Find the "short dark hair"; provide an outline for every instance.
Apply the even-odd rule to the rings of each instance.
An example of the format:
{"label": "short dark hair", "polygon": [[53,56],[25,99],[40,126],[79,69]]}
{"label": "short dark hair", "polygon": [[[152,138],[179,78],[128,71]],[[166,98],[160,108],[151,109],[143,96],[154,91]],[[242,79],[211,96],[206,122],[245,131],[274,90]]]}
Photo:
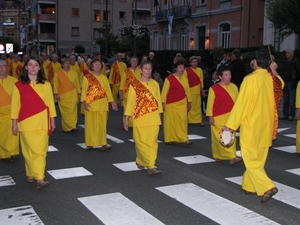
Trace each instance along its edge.
{"label": "short dark hair", "polygon": [[224,71],[231,71],[229,67],[226,65],[222,65],[218,68],[217,72],[217,76],[221,76],[222,77]]}
{"label": "short dark hair", "polygon": [[174,67],[176,68],[180,65],[184,65],[185,67],[185,64],[183,60],[180,59],[178,60],[174,63]]}
{"label": "short dark hair", "polygon": [[234,49],[236,50],[233,50],[232,54],[233,54],[237,57],[235,58],[240,58],[241,56],[241,51],[239,49]]}
{"label": "short dark hair", "polygon": [[258,66],[265,69],[268,67],[271,60],[269,52],[265,49],[260,49],[255,52],[254,60],[255,59],[257,63],[257,67]]}

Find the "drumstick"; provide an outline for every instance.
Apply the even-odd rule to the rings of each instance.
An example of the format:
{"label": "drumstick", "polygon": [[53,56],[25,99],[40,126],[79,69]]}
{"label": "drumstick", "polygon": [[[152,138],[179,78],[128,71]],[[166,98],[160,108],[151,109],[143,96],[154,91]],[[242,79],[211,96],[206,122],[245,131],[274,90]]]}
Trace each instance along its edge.
{"label": "drumstick", "polygon": [[273,58],[270,50],[269,44],[266,46],[268,46],[268,50],[270,58],[270,63],[268,64],[271,64],[273,60],[271,59]]}

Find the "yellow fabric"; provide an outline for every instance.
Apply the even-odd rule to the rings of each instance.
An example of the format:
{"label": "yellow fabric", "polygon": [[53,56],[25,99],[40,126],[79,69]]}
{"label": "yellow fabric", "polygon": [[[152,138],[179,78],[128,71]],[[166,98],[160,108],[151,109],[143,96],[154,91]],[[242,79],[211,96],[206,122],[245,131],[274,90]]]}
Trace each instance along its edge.
{"label": "yellow fabric", "polygon": [[44,60],[43,63],[43,68],[45,75],[45,76],[48,80],[48,71],[47,67],[48,65],[51,61],[47,59],[48,60]]}
{"label": "yellow fabric", "polygon": [[[54,92],[55,94],[59,93],[60,96],[60,101],[58,101],[59,108],[61,113],[62,118],[61,116],[62,129],[65,131],[69,131],[76,127],[78,116],[77,112],[78,94],[80,93],[80,89],[78,79],[78,77],[75,71],[72,70],[68,71],[60,70],[55,73],[54,78]],[[66,85],[70,86],[70,91],[61,94],[60,95],[59,90],[64,89],[65,84]],[[69,80],[69,82],[65,82],[65,78]],[[64,74],[59,74],[62,73]]]}
{"label": "yellow fabric", "polygon": [[82,61],[79,66],[81,71],[82,72],[89,69],[87,63],[88,62]]}
{"label": "yellow fabric", "polygon": [[[0,159],[9,158],[13,155],[15,155],[19,154],[19,151],[18,136],[14,136],[12,133],[12,123],[10,118],[11,108],[11,96],[13,91],[14,85],[14,84],[17,80],[16,78],[9,76],[8,76],[4,79],[0,79],[0,90],[2,90],[3,92],[0,92],[0,146]],[[9,102],[8,103],[4,97],[4,91],[6,93]]]}
{"label": "yellow fabric", "polygon": [[76,61],[74,65],[70,65],[70,69],[76,72],[76,74],[77,74],[80,87],[81,89],[82,87],[82,85],[83,75],[78,64],[78,62],[77,63]]}
{"label": "yellow fabric", "polygon": [[[297,120],[296,131],[296,149],[297,153],[300,153],[300,120]],[[300,110],[300,82],[298,82],[296,92],[296,99],[295,108],[298,110]]]}
{"label": "yellow fabric", "polygon": [[22,153],[24,157],[25,163],[26,176],[28,177],[32,177],[37,180],[43,180],[45,175],[46,159],[48,148],[49,139],[48,132],[47,130],[35,130],[33,131],[21,131],[20,134],[20,141],[22,148]]}
{"label": "yellow fabric", "polygon": [[[214,126],[210,125],[211,131],[211,138],[212,154],[214,159],[228,160],[236,157],[236,142],[235,140],[232,146],[228,148],[223,146],[219,143],[219,134],[223,127],[228,117],[229,113],[226,113],[221,115],[213,117],[214,119],[215,124]],[[216,100],[216,96],[213,89],[211,87],[209,90],[206,115],[208,116],[212,116],[213,115],[213,111],[214,103]],[[237,98],[238,94],[238,91],[237,86],[231,83],[227,86],[220,85],[228,92],[228,93],[233,101],[235,102]]]}
{"label": "yellow fabric", "polygon": [[11,69],[9,73],[9,75],[10,75],[16,78],[17,79],[19,79],[19,75],[21,74],[17,74],[17,68],[19,65],[23,65],[22,64],[19,60],[18,62],[12,61],[11,66],[10,65]]}
{"label": "yellow fabric", "polygon": [[[91,146],[106,145],[107,143],[106,134],[106,130],[109,102],[112,102],[113,100],[109,83],[107,77],[102,75],[98,75],[100,76],[95,76],[101,84],[104,89],[106,93],[106,98],[97,99],[88,105],[90,105],[89,112],[85,110],[85,142],[86,146]],[[86,77],[84,77],[83,80],[81,99],[82,102],[86,101],[88,86],[88,81]]]}
{"label": "yellow fabric", "polygon": [[[19,131],[27,131],[44,130],[48,131],[48,123],[47,110],[45,110],[41,112],[22,121],[18,123],[18,127]],[[56,117],[56,112],[53,97],[52,89],[50,83],[46,80],[44,84],[29,83],[34,90],[43,100],[48,107],[49,107],[50,117]],[[18,90],[16,86],[15,85],[13,92],[12,100],[11,117],[13,119],[18,119],[20,107],[21,107],[20,96],[19,90]]]}
{"label": "yellow fabric", "polygon": [[[165,104],[164,121],[164,138],[165,142],[185,142],[188,140],[188,136],[187,113],[187,102],[191,102],[191,97],[190,90],[187,78],[184,76],[179,77],[175,76],[178,80],[183,86],[186,94],[186,98],[176,102],[168,104]],[[170,88],[170,83],[167,78],[165,80],[161,95],[162,102],[164,103],[166,102],[167,94]]]}
{"label": "yellow fabric", "polygon": [[106,75],[106,67],[104,62],[102,62],[100,73],[104,75]]}
{"label": "yellow fabric", "polygon": [[242,184],[242,189],[251,192],[256,192],[258,196],[261,196],[267,191],[274,187],[275,187],[275,185],[272,181],[267,175],[264,168],[269,149],[268,147],[256,148],[247,148],[245,147],[241,149],[242,153],[243,160],[246,167],[246,170],[243,175]]}
{"label": "yellow fabric", "polygon": [[120,84],[120,82],[114,84],[114,80],[115,72],[116,72],[114,68],[115,66],[115,64],[118,68],[120,77],[121,77],[121,73],[127,68],[126,64],[123,62],[115,61],[111,67],[110,69],[109,82],[112,86],[112,95],[115,103],[119,102],[118,101],[117,97],[119,92]]}

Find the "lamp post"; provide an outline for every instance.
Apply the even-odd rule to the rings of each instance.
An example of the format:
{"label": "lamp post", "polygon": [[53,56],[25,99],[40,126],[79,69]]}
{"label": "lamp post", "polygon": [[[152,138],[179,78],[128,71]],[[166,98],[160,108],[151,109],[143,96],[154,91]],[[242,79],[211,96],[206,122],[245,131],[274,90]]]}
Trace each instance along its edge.
{"label": "lamp post", "polygon": [[107,42],[108,36],[107,38],[108,34],[108,28],[107,30],[108,26],[108,0],[106,0],[106,11],[105,26],[105,56],[107,56],[108,40]]}
{"label": "lamp post", "polygon": [[[135,7],[134,16],[135,24],[134,28],[136,29],[137,25],[137,0],[135,0]],[[134,55],[136,58],[136,35],[134,35]]]}

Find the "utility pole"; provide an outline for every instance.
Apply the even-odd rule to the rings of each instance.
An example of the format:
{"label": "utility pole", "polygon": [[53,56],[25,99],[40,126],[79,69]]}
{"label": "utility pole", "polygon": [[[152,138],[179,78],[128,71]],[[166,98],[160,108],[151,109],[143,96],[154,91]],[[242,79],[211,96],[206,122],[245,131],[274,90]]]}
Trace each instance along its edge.
{"label": "utility pole", "polygon": [[[137,29],[137,0],[135,0],[135,5],[134,18],[135,22],[134,29]],[[134,55],[136,58],[136,47],[137,49],[136,44],[136,33],[134,36]]]}
{"label": "utility pole", "polygon": [[39,24],[38,15],[39,17],[38,12],[38,0],[36,0],[36,24],[37,38],[37,55],[40,56],[40,50],[39,35]]}
{"label": "utility pole", "polygon": [[106,11],[105,26],[105,56],[109,56],[107,55],[108,51],[107,53],[108,47],[108,40],[107,42],[108,36],[108,0],[106,0]]}

